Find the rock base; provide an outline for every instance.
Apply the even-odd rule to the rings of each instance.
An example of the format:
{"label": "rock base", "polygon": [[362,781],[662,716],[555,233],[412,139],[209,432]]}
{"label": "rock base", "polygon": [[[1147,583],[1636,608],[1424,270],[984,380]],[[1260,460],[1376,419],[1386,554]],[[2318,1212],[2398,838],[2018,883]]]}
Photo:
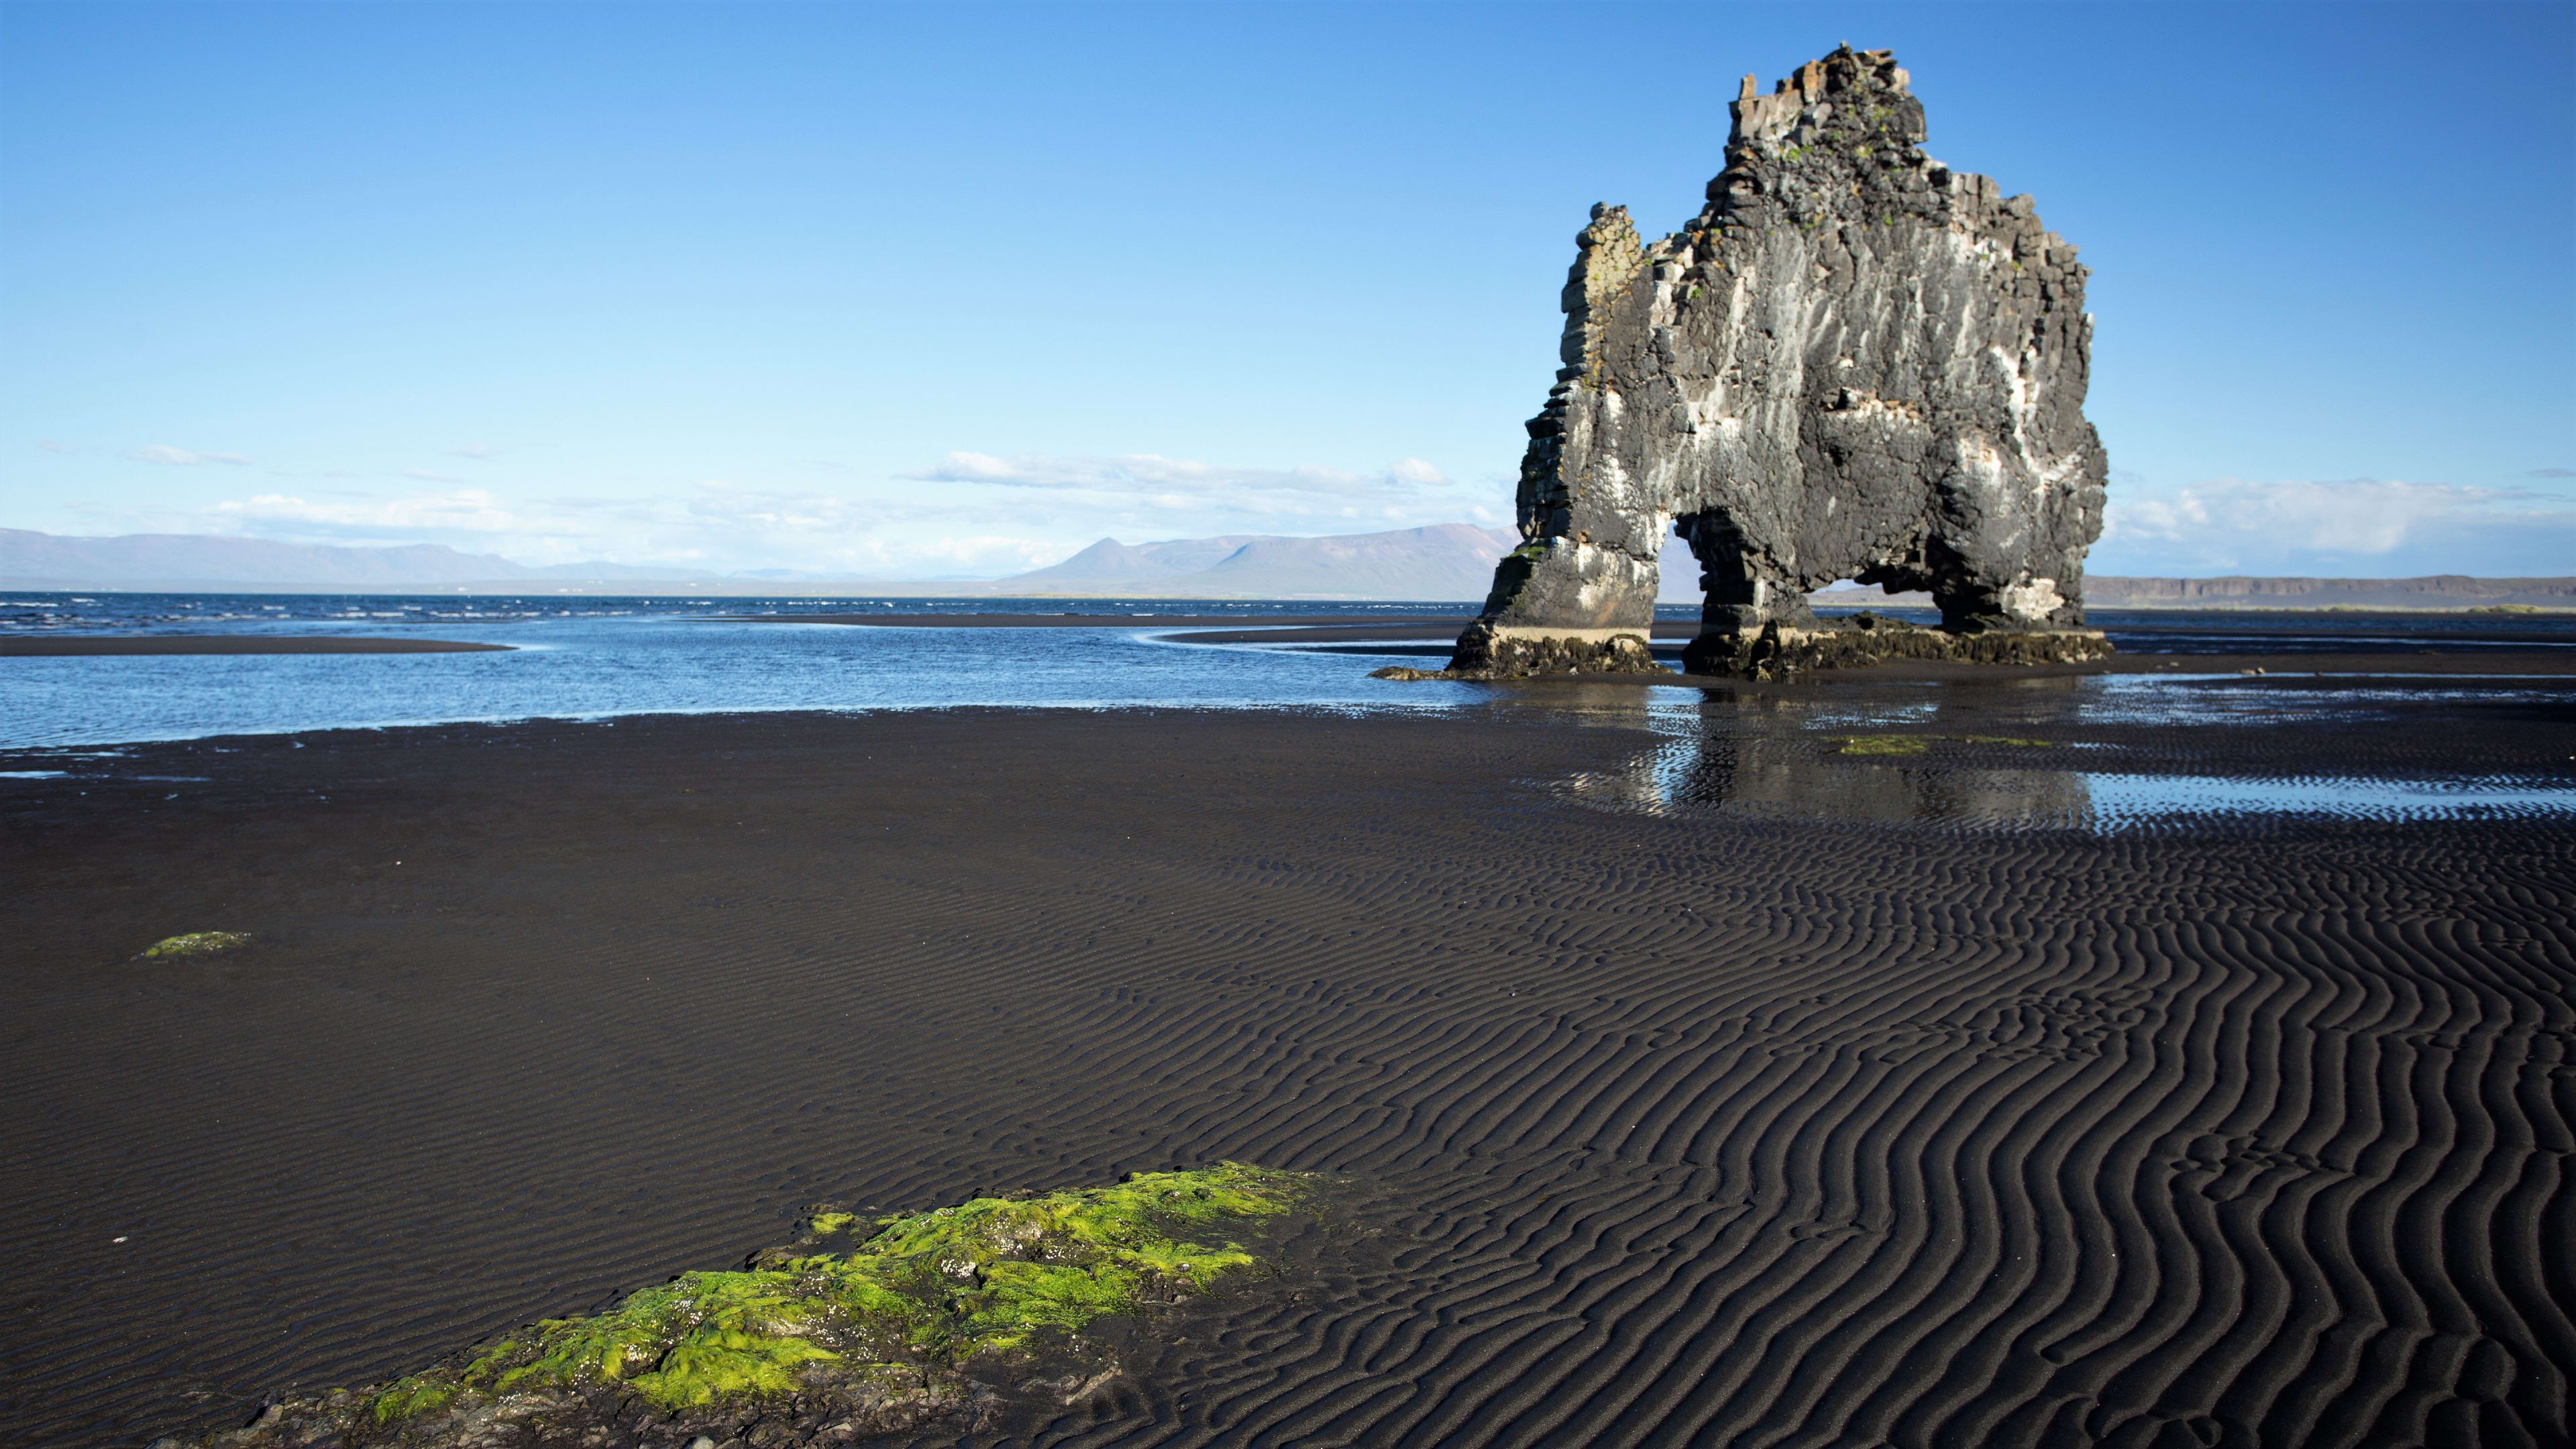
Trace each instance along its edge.
{"label": "rock base", "polygon": [[[2101,631],[2086,629],[1995,629],[1971,633],[1931,629],[1862,613],[1847,620],[1796,628],[1769,623],[1753,634],[1702,633],[1684,649],[1685,672],[1702,676],[1770,680],[1818,670],[1869,667],[1900,659],[1932,659],[1996,665],[2076,664],[2110,656],[2115,650]],[[1449,667],[1437,671],[1394,666],[1373,671],[1370,677],[1398,681],[1441,680],[1493,680],[1572,675],[1612,676],[1669,675],[1674,672],[1654,661],[1643,633],[1590,630],[1554,635],[1527,629],[1502,629],[1480,622],[1463,633]]]}
{"label": "rock base", "polygon": [[[1550,633],[1480,622],[1463,632],[1449,666],[1435,677],[1454,679],[1500,679],[1579,674],[1668,674],[1672,672],[1652,658],[1645,630],[1627,631],[1598,629]],[[1415,670],[1416,677],[1433,677]]]}
{"label": "rock base", "polygon": [[2030,665],[2084,662],[2109,656],[2115,649],[2100,631],[2086,629],[2000,630],[1953,632],[1880,619],[1864,612],[1848,620],[1804,628],[1765,624],[1756,635],[1703,633],[1684,649],[1685,668],[1691,674],[1760,680],[1780,678],[1806,671],[1873,666],[1897,659],[1931,659],[1999,665]]}

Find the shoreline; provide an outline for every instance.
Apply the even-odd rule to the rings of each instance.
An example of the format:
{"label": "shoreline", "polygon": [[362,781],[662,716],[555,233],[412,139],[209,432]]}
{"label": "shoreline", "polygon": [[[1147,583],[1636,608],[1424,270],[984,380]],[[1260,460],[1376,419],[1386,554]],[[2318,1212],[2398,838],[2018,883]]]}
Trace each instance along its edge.
{"label": "shoreline", "polygon": [[[761,705],[723,703],[349,719],[272,725],[205,725],[51,741],[0,741],[0,761],[234,741],[425,731],[563,726],[599,728],[630,721],[789,718],[855,719],[964,713],[1122,715],[1160,711],[1182,716],[1390,715],[1469,712],[1505,701],[1647,700],[1655,689],[1689,691],[1713,698],[1762,699],[1781,706],[1841,701],[1884,688],[1907,689],[1918,702],[1967,697],[1982,689],[2070,685],[2087,678],[2168,679],[2178,691],[2261,691],[2286,697],[2365,685],[2395,691],[2438,691],[2470,686],[2549,692],[2576,686],[2576,652],[2343,655],[2293,653],[2122,655],[2076,664],[1998,665],[1941,660],[1897,660],[1870,667],[1820,670],[1769,681],[1687,674],[1659,647],[1664,672],[1563,674],[1462,681],[1369,678],[1366,660],[1417,657],[1436,667],[1449,649],[1317,644],[1300,652],[1350,659],[1356,683],[1373,686],[1366,697],[1329,701],[1241,699],[1097,701],[1048,699]],[[1436,682],[1471,692],[1436,700],[1417,692]]]}

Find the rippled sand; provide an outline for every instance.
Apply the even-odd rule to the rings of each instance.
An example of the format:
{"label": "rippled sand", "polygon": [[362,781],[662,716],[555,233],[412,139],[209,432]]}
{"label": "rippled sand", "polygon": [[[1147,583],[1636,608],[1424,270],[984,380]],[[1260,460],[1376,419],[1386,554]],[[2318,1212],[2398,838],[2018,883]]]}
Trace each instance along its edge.
{"label": "rippled sand", "polygon": [[[0,1125],[11,1313],[0,1335],[0,1413],[19,1445],[116,1444],[243,1421],[273,1390],[386,1378],[478,1337],[775,1243],[815,1200],[907,1207],[1226,1158],[1348,1175],[1352,1225],[1305,1245],[1292,1296],[1246,1300],[1089,1407],[1016,1443],[2548,1444],[2568,1436],[2571,1058],[2576,1042],[2576,706],[2554,687],[2345,690],[2078,682],[1667,695],[1531,687],[1453,715],[1025,711],[688,717],[252,738],[0,758],[11,1103]],[[253,933],[252,947],[201,959],[133,960],[157,938],[213,928]]]}

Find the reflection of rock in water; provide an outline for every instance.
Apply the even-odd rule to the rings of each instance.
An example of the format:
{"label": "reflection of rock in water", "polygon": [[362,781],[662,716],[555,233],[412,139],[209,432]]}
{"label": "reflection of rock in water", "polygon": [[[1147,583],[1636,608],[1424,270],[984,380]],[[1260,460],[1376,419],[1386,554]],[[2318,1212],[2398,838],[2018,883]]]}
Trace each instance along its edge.
{"label": "reflection of rock in water", "polygon": [[1616,810],[1631,810],[1654,814],[1668,813],[1678,802],[1666,783],[1666,771],[1658,765],[1672,752],[1689,746],[1675,745],[1661,747],[1622,770],[1575,773],[1561,784],[1564,792],[1578,803]]}
{"label": "reflection of rock in water", "polygon": [[1703,741],[1676,794],[1678,799],[1696,807],[1759,816],[1876,824],[1969,823],[2082,827],[2089,819],[2089,791],[2083,775],[2059,771],[1947,768],[1917,764],[1864,763],[1820,755],[1814,738],[1755,737],[1747,739]]}
{"label": "reflection of rock in water", "polygon": [[1773,700],[1751,695],[1709,699],[1695,725],[1672,731],[1672,716],[1662,716],[1671,737],[1621,770],[1579,774],[1564,782],[1565,791],[1579,803],[1658,814],[1709,811],[1755,817],[1878,824],[1945,823],[2084,828],[2091,819],[2090,791],[2085,775],[2065,771],[1950,767],[1914,756],[1902,763],[1848,758],[1834,751],[1838,736],[1803,727],[1804,720],[1747,720],[1744,706],[1760,703],[1764,715],[1778,712]]}
{"label": "reflection of rock in water", "polygon": [[[1651,708],[1645,691],[1626,685],[1553,684],[1530,700],[1550,718],[1583,727],[1623,728],[1646,732],[1655,728],[1656,712]],[[1619,770],[1576,773],[1559,787],[1580,803],[1611,809],[1662,813],[1671,803],[1656,762],[1675,750],[1696,746],[1687,737],[1661,745]]]}
{"label": "reflection of rock in water", "polygon": [[1648,692],[1632,685],[1554,682],[1532,689],[1505,685],[1496,697],[1509,702],[1526,704],[1542,711],[1547,719],[1584,727],[1648,729],[1656,713]]}

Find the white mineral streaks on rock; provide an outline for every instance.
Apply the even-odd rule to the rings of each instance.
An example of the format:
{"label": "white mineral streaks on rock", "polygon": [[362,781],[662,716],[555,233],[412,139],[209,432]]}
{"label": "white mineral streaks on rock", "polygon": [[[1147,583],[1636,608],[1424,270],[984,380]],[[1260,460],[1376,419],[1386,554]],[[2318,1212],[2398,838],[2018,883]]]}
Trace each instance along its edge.
{"label": "white mineral streaks on rock", "polygon": [[[1733,105],[1734,131],[1703,211],[1676,234],[1645,244],[1622,207],[1595,206],[1564,292],[1563,368],[1530,432],[1517,501],[1523,544],[1501,562],[1481,621],[1463,636],[1455,668],[1509,674],[1545,639],[1550,663],[1616,671],[1651,666],[1640,648],[1609,649],[1591,641],[1644,636],[1651,621],[1661,540],[1676,523],[1702,565],[1703,630],[1686,656],[1695,670],[1737,671],[1758,638],[1817,629],[1804,595],[1840,578],[1933,594],[1951,633],[2064,633],[2077,653],[2101,652],[2098,636],[2082,631],[2082,557],[2099,531],[2107,460],[2083,412],[2091,326],[2075,249],[2040,225],[2029,197],[2003,198],[1992,179],[1954,172],[1923,153],[1924,115],[1891,53],[1842,47],[1759,96],[1749,79]],[[2046,654],[2036,637],[2014,652]]]}

